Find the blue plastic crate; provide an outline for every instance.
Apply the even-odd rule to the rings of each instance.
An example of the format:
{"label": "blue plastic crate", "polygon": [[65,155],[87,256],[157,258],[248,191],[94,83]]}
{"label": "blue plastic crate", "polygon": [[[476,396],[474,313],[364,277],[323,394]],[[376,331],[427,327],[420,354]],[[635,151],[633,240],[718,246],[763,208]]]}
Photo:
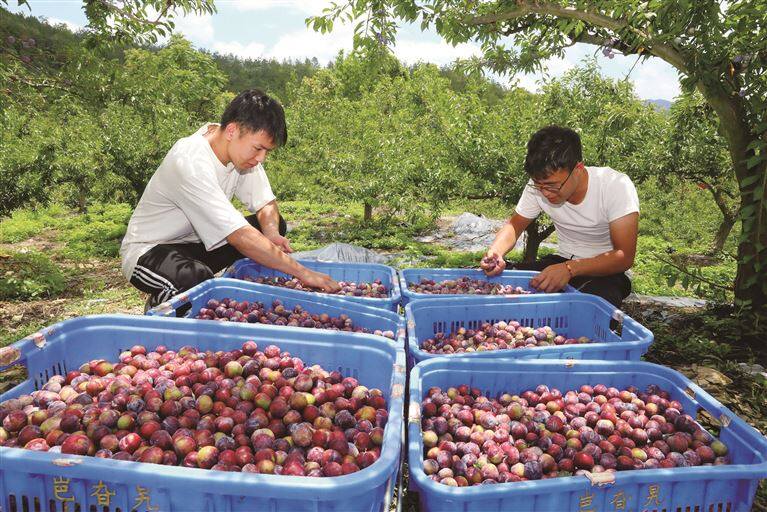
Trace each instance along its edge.
{"label": "blue plastic crate", "polygon": [[380,459],[360,472],[333,478],[316,478],[222,472],[171,466],[162,466],[0,447],[0,503],[5,512],[44,510],[102,511],[105,493],[113,492],[107,510],[244,511],[324,511],[357,510],[384,512],[398,472],[403,422],[402,415],[405,379],[404,352],[377,336],[357,335],[318,330],[299,330],[259,325],[234,324],[223,330],[218,322],[191,322],[184,319],[121,315],[101,315],[77,318],[53,325],[13,345],[19,359],[13,363],[26,365],[29,379],[0,396],[2,401],[33,391],[55,374],[62,374],[95,357],[116,360],[119,353],[137,343],[153,346],[163,344],[174,350],[186,345],[215,350],[237,348],[246,340],[253,339],[261,346],[273,344],[311,363],[360,379],[366,386],[379,388],[385,393],[389,406],[389,417]]}
{"label": "blue plastic crate", "polygon": [[[411,300],[436,298],[443,299],[462,297],[473,297],[477,295],[461,294],[435,294],[417,293],[410,290],[407,286],[419,282],[423,279],[433,280],[437,282],[465,277],[507,285],[520,286],[526,290],[535,292],[530,285],[530,280],[540,272],[532,271],[518,271],[514,270],[504,271],[499,276],[487,277],[483,271],[475,269],[416,268],[399,270],[402,299],[402,306],[407,305]],[[562,292],[567,293],[573,293],[578,291],[569,285]],[[529,295],[502,295],[502,297],[511,298],[527,297]]]}
{"label": "blue plastic crate", "polygon": [[[676,371],[654,364],[638,362],[441,358],[419,363],[410,374],[409,443],[409,470],[411,487],[418,491],[422,510],[481,511],[615,511],[617,503],[625,503],[625,510],[681,512],[747,512],[750,508],[760,479],[767,477],[767,438],[733,414],[702,389]],[[697,411],[704,410],[723,424],[719,437],[728,447],[732,465],[617,472],[613,483],[597,486],[584,476],[565,477],[543,480],[468,487],[451,487],[431,481],[423,471],[423,446],[420,417],[420,404],[428,387],[437,386],[444,388],[464,384],[478,388],[487,395],[496,396],[501,392],[518,393],[544,383],[563,391],[597,383],[618,387],[636,386],[643,389],[652,384],[658,385],[682,404],[685,412],[695,417]]]}
{"label": "blue plastic crate", "polygon": [[[388,266],[379,264],[325,262],[310,260],[297,260],[304,266],[312,270],[330,275],[334,279],[338,281],[357,282],[371,282],[379,278],[389,291],[389,298],[358,297],[310,292],[301,292],[338,298],[396,312],[399,306],[401,295],[396,269]],[[226,278],[243,279],[247,277],[265,276],[270,277],[276,276],[290,278],[289,275],[261,265],[247,258],[236,261],[222,276]]]}
{"label": "blue plastic crate", "polygon": [[[419,299],[408,304],[405,309],[408,329],[408,356],[412,364],[435,357],[507,358],[582,359],[605,360],[638,360],[648,349],[654,338],[652,332],[602,298],[590,294],[573,293],[567,294],[531,295],[515,300],[495,296],[455,297],[451,300],[441,299]],[[491,323],[516,320],[524,326],[537,327],[548,325],[559,334],[569,337],[585,336],[600,342],[594,343],[512,349],[456,354],[432,354],[420,349],[421,343],[438,332],[450,333],[461,327],[476,329],[486,322]]]}
{"label": "blue plastic crate", "polygon": [[[294,290],[226,278],[216,278],[204,282],[178,295],[150,310],[146,314],[150,316],[176,317],[180,308],[187,308],[181,317],[193,319],[195,314],[211,299],[231,298],[238,301],[261,302],[270,307],[274,299],[279,299],[287,309],[292,309],[298,304],[311,314],[325,313],[336,317],[345,313],[354,321],[354,325],[370,330],[392,331],[395,335],[398,348],[404,348],[406,335],[404,317],[396,313],[344,300],[335,296],[324,294],[318,296]],[[230,322],[224,322],[220,324],[226,326]],[[284,327],[289,329],[302,328],[294,327]],[[200,322],[209,320],[195,320]]]}

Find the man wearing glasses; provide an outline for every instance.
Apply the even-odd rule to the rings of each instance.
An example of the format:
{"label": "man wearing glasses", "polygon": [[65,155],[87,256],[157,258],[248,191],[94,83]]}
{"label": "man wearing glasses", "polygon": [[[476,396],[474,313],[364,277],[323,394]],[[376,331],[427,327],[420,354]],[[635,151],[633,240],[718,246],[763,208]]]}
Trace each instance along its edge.
{"label": "man wearing glasses", "polygon": [[531,281],[532,286],[544,292],[557,292],[569,284],[583,292],[601,296],[618,307],[631,291],[631,283],[625,273],[634,263],[638,231],[639,203],[636,190],[629,177],[608,167],[586,167],[583,162],[580,137],[571,129],[555,126],[549,126],[537,131],[528,142],[524,168],[530,178],[511,218],[499,231],[486,255],[499,261],[495,268],[485,271],[488,276],[499,275],[507,266],[502,257],[513,248],[518,238],[532,221],[544,212],[552,219],[558,236],[558,252],[528,264],[516,264],[513,268],[517,270],[537,270],[542,272]]}

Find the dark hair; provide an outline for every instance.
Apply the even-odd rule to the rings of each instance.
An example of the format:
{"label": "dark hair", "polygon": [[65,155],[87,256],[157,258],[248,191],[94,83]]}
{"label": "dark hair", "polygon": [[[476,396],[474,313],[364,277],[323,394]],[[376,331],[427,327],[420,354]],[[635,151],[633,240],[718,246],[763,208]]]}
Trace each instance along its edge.
{"label": "dark hair", "polygon": [[534,133],[527,144],[527,153],[524,165],[525,172],[533,178],[544,179],[560,169],[572,170],[578,162],[582,161],[582,149],[580,137],[576,132],[568,128],[552,125],[543,128]]}
{"label": "dark hair", "polygon": [[240,93],[237,97],[232,100],[223,113],[220,124],[222,129],[231,123],[236,123],[246,130],[254,133],[262,130],[272,137],[274,142],[278,146],[283,146],[287,140],[287,130],[285,116],[283,108],[279,102],[259,89],[251,89]]}

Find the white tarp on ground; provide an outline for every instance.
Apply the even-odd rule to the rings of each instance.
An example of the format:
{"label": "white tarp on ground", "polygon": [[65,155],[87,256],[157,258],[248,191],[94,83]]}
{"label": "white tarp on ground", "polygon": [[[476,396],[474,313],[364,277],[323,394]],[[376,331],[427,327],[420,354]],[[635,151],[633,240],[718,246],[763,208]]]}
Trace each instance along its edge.
{"label": "white tarp on ground", "polygon": [[296,259],[336,262],[373,263],[383,264],[387,262],[388,258],[369,249],[345,243],[333,243],[322,248],[309,251],[298,252],[291,255]]}

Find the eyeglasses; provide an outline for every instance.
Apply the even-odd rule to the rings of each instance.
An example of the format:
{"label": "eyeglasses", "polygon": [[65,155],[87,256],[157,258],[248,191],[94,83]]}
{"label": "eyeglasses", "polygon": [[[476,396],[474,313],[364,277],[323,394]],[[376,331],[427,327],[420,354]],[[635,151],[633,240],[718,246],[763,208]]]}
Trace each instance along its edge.
{"label": "eyeglasses", "polygon": [[577,167],[577,165],[570,170],[567,177],[561,184],[557,186],[549,185],[540,185],[533,183],[528,183],[526,186],[530,188],[541,192],[545,191],[553,193],[559,193],[564,186],[567,182]]}

